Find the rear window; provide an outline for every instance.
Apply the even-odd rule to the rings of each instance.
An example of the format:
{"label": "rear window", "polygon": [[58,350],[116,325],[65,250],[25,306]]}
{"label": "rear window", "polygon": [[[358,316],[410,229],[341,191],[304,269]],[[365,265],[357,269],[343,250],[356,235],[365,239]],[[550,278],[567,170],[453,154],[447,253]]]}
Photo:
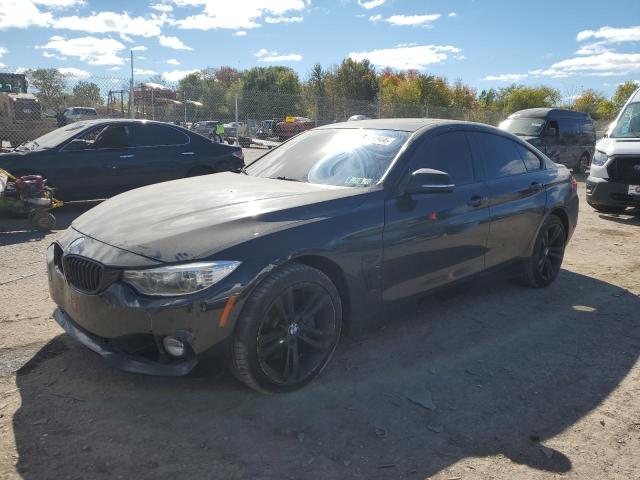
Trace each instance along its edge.
{"label": "rear window", "polygon": [[186,134],[179,130],[169,126],[153,124],[136,124],[131,127],[131,147],[149,147],[160,146],[181,145],[189,143],[189,138]]}
{"label": "rear window", "polygon": [[474,151],[478,152],[482,158],[487,179],[493,179],[526,173],[526,167],[516,147],[516,143],[507,138],[501,136],[488,133],[476,132],[469,132],[469,136],[474,146]]}

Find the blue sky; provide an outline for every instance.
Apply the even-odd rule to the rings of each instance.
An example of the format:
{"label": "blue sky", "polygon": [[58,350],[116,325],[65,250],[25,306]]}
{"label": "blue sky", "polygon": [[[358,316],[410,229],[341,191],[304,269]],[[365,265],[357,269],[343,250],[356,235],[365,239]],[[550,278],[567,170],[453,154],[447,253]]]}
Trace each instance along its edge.
{"label": "blue sky", "polygon": [[479,90],[513,83],[554,85],[567,96],[587,87],[610,94],[618,83],[630,79],[640,79],[640,0],[595,1],[545,0],[524,3],[511,0],[187,0],[0,0],[0,63],[3,69],[57,67],[71,76],[128,77],[128,52],[134,48],[136,77],[141,78],[158,73],[171,82],[196,69],[226,65],[241,69],[259,65],[287,64],[305,77],[314,63],[319,62],[326,67],[340,62],[344,57],[369,58],[379,67],[412,68],[465,81]]}

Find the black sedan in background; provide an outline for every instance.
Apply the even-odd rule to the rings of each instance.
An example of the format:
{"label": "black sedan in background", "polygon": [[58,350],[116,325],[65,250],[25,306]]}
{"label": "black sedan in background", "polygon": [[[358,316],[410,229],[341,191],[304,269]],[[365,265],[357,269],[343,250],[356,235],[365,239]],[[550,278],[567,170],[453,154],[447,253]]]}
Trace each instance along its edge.
{"label": "black sedan in background", "polygon": [[33,174],[42,175],[56,191],[55,195],[63,200],[80,200],[106,198],[134,188],[165,181],[217,172],[239,170],[245,165],[241,148],[219,144],[181,127],[161,122],[125,119],[104,119],[77,122],[60,128],[22,145],[13,152],[0,155],[0,167],[17,176]]}
{"label": "black sedan in background", "polygon": [[535,288],[552,284],[561,267],[565,248],[577,224],[578,204],[575,181],[565,166],[555,164],[520,138],[492,127],[466,122],[409,119],[403,120],[367,120],[330,125],[305,132],[264,155],[239,173],[223,173],[145,187],[117,196],[84,214],[48,249],[48,272],[51,295],[58,307],[53,317],[72,336],[116,366],[138,373],[181,375],[187,373],[209,349],[224,346],[231,369],[242,382],[260,391],[277,392],[298,388],[313,379],[329,361],[343,328],[371,317],[393,303],[497,267],[512,267],[524,282]]}

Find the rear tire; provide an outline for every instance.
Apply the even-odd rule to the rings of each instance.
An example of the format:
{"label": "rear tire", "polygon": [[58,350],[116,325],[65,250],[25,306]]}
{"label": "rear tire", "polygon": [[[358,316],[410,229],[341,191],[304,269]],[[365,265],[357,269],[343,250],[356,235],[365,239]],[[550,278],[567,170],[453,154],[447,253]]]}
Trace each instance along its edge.
{"label": "rear tire", "polygon": [[604,213],[618,214],[623,213],[626,209],[627,208],[623,206],[603,205],[593,204],[589,203],[590,206],[599,212]]}
{"label": "rear tire", "polygon": [[291,391],[302,387],[318,376],[330,359],[338,342],[342,326],[342,309],[340,296],[335,286],[327,276],[318,270],[302,264],[290,263],[276,270],[260,283],[247,300],[239,317],[228,353],[228,363],[233,374],[243,383],[251,388],[264,393],[277,393]]}
{"label": "rear tire", "polygon": [[564,255],[566,240],[566,233],[564,225],[560,218],[555,215],[550,215],[545,221],[538,234],[532,254],[525,262],[523,274],[522,278],[525,284],[534,288],[543,288],[549,286],[555,279],[559,273]]}
{"label": "rear tire", "polygon": [[54,215],[49,212],[45,210],[37,210],[29,214],[29,220],[33,227],[40,231],[49,231],[53,229],[56,224],[56,220]]}
{"label": "rear tire", "polygon": [[581,174],[585,173],[589,167],[590,165],[590,159],[589,155],[586,151],[580,158],[575,168],[573,169],[574,173]]}

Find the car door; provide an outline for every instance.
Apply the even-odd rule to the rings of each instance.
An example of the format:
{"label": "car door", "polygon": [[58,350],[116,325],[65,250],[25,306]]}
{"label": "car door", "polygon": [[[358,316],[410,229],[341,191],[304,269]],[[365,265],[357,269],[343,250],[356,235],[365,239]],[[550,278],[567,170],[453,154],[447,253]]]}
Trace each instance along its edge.
{"label": "car door", "polygon": [[559,150],[559,156],[560,160],[557,162],[572,167],[577,165],[580,156],[582,152],[580,137],[580,127],[577,119],[566,117],[562,117],[558,119],[560,137],[559,138],[560,143]]}
{"label": "car door", "polygon": [[[487,268],[526,256],[531,242],[536,233],[546,208],[546,186],[550,181],[549,172],[543,169],[543,160],[526,147],[505,136],[487,132],[468,132],[468,137],[471,143],[473,153],[483,167],[483,174],[489,189],[489,207],[491,222],[485,259]],[[528,171],[526,160],[531,166]]]}
{"label": "car door", "polygon": [[190,144],[191,140],[189,136],[179,129],[167,124],[140,122],[131,125],[131,134],[132,140],[129,158],[119,166],[129,188],[136,188],[142,186],[185,177],[191,164],[195,162],[197,153]]}
{"label": "car door", "polygon": [[488,187],[476,174],[470,149],[464,131],[450,131],[423,140],[415,148],[400,182],[400,187],[413,172],[424,167],[447,172],[455,185],[452,192],[411,195],[399,193],[385,202],[385,225],[383,239],[384,254],[383,273],[383,300],[393,300],[416,294],[480,271],[484,268],[484,257],[489,230]]}
{"label": "car door", "polygon": [[[56,161],[58,172],[56,185],[63,194],[61,199],[88,199],[105,198],[121,191],[117,167],[120,162],[128,156],[128,147],[129,139],[127,126],[120,124],[101,124],[83,134],[61,148],[56,154]],[[84,145],[77,141],[85,141]]]}

